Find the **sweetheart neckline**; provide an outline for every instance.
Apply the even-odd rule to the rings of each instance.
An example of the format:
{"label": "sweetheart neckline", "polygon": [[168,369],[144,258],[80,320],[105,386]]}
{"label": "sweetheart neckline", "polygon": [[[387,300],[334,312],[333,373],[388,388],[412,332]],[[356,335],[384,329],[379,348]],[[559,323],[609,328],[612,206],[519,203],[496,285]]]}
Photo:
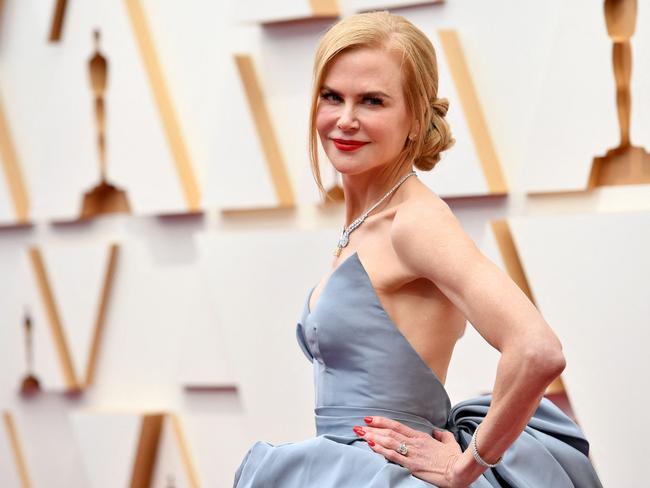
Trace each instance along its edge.
{"label": "sweetheart neckline", "polygon": [[[394,331],[403,339],[420,362],[444,391],[446,394],[446,388],[435,372],[428,365],[399,328],[387,312],[384,307],[365,267],[359,256],[357,251],[354,251],[339,264],[330,274],[319,295],[313,313],[311,309],[310,304],[311,297],[317,285],[314,285],[308,295],[306,305],[307,313],[305,321],[311,317],[317,310],[323,294],[336,272],[355,256],[358,264],[363,272],[366,282],[371,289],[374,297],[378,304],[380,309],[391,326]],[[449,400],[448,394],[447,399]]]}

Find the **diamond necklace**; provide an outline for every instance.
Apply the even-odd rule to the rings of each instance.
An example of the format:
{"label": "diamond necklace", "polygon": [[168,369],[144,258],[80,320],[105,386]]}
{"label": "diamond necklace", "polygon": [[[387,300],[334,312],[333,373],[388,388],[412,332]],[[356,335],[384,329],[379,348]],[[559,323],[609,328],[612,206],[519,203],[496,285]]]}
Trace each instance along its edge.
{"label": "diamond necklace", "polygon": [[363,223],[370,213],[392,194],[408,177],[416,175],[416,171],[412,171],[405,175],[384,195],[371,207],[365,212],[351,223],[348,227],[344,227],[334,254],[336,257],[340,256],[342,249],[348,245],[350,234]]}

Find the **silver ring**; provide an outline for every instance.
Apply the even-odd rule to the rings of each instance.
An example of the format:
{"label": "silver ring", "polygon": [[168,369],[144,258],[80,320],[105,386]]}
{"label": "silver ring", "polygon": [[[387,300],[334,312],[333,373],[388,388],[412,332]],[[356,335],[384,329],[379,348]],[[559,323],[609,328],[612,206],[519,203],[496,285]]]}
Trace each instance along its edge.
{"label": "silver ring", "polygon": [[396,450],[398,453],[404,456],[407,456],[408,454],[408,448],[406,444],[402,442]]}

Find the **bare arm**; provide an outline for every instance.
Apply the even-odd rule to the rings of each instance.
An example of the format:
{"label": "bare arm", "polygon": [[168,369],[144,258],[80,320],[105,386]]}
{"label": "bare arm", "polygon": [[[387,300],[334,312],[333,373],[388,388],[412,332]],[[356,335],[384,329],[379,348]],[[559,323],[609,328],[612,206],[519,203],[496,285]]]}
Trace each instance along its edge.
{"label": "bare arm", "polygon": [[[418,203],[399,211],[394,220],[391,236],[395,252],[405,266],[417,275],[431,280],[459,309],[485,339],[501,353],[494,386],[492,404],[477,437],[477,443],[481,457],[489,463],[495,462],[521,433],[534,412],[546,388],[564,370],[565,362],[558,339],[535,307],[509,276],[481,253],[444,202],[438,200],[434,205]],[[447,476],[454,479],[458,486],[466,486],[486,470],[473,460],[472,452],[468,449],[456,459]]]}

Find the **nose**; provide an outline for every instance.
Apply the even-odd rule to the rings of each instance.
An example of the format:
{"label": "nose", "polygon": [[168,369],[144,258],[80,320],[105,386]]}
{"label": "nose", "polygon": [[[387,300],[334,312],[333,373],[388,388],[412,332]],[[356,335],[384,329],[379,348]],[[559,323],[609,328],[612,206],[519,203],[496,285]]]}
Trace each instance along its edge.
{"label": "nose", "polygon": [[356,116],[354,109],[352,105],[344,105],[341,110],[337,123],[337,128],[342,131],[350,131],[359,129],[359,122]]}

